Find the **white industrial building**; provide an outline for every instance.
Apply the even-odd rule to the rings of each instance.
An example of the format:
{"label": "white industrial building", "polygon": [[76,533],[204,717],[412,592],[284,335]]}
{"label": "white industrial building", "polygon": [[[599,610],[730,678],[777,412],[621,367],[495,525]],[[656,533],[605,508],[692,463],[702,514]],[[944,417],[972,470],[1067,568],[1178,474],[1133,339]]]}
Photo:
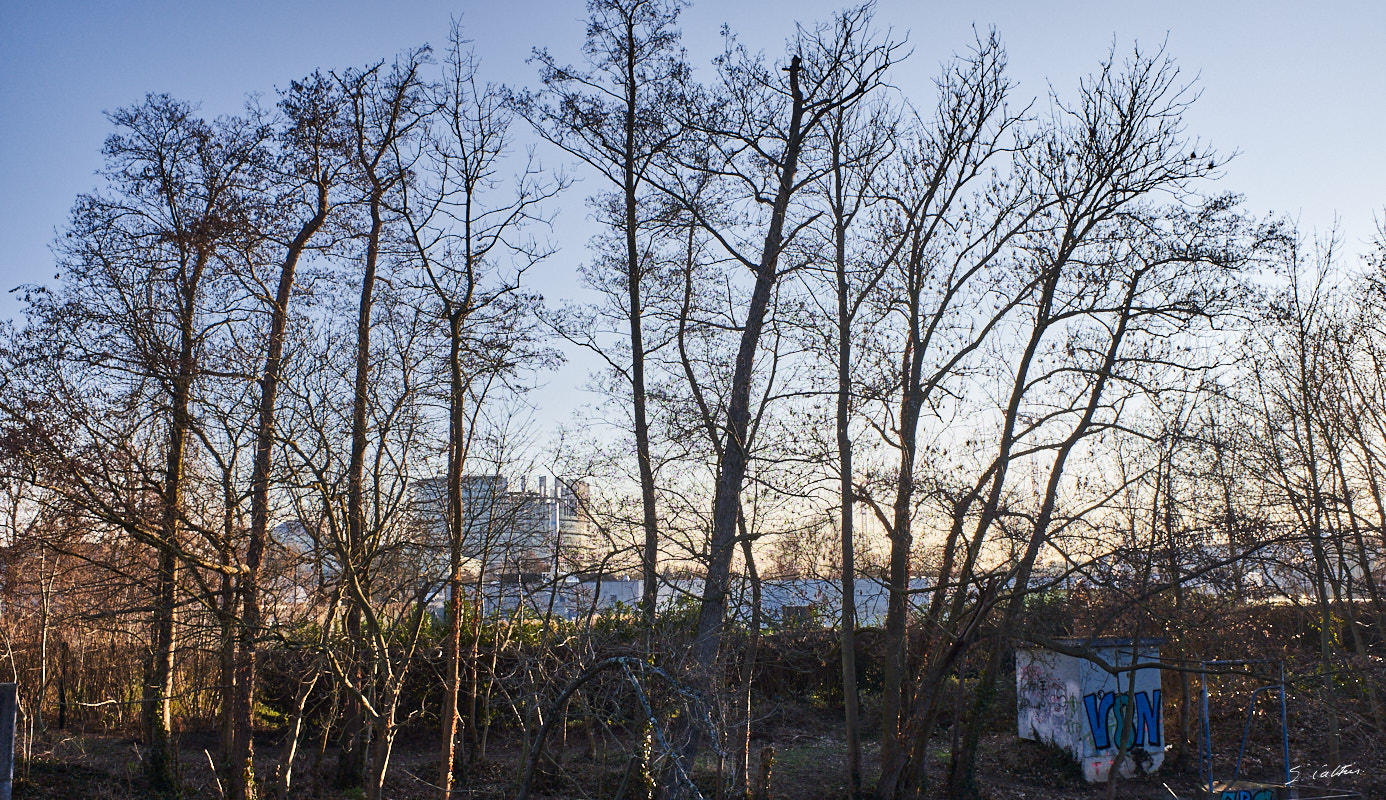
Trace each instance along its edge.
{"label": "white industrial building", "polygon": [[[470,475],[461,478],[464,529],[462,536],[464,557],[471,563],[471,568],[492,576],[561,571],[582,561],[591,549],[591,526],[587,508],[588,499],[587,486],[583,481],[564,481],[541,476],[532,482],[524,476],[515,481],[501,475]],[[422,525],[441,543],[446,541],[447,492],[445,476],[415,482],[413,500]]]}

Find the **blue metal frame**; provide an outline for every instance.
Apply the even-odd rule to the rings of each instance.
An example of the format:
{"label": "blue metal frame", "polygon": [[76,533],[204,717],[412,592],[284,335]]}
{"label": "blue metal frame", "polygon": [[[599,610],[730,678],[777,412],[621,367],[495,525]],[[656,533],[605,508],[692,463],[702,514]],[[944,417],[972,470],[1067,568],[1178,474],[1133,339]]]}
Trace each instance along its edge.
{"label": "blue metal frame", "polygon": [[1218,660],[1201,662],[1200,678],[1201,690],[1201,715],[1200,782],[1206,782],[1210,795],[1214,793],[1213,759],[1209,710],[1207,671],[1209,666],[1251,666],[1259,664],[1276,664],[1279,670],[1279,683],[1260,687],[1252,691],[1248,704],[1246,720],[1232,780],[1238,779],[1257,697],[1261,692],[1279,689],[1283,766],[1283,783],[1287,787],[1290,783],[1287,712],[1283,661],[1267,659],[1248,660]]}

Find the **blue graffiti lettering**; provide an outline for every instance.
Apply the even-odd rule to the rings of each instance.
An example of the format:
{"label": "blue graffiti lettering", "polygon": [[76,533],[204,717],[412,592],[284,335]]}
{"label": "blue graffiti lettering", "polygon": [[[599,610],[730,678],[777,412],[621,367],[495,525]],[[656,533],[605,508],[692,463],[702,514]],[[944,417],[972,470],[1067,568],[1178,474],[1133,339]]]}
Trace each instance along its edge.
{"label": "blue graffiti lettering", "polygon": [[1160,724],[1161,698],[1161,690],[1156,689],[1152,691],[1153,699],[1147,696],[1147,692],[1138,692],[1135,699],[1136,717],[1135,744],[1140,745],[1143,741],[1151,746],[1161,746],[1161,728]]}
{"label": "blue graffiti lettering", "polygon": [[[1099,692],[1085,695],[1084,702],[1094,746],[1099,751],[1111,748],[1125,726],[1129,709],[1127,696],[1123,693]],[[1127,746],[1159,746],[1162,740],[1161,723],[1161,691],[1157,689],[1150,692],[1142,691],[1135,694],[1135,723],[1128,739]]]}
{"label": "blue graffiti lettering", "polygon": [[1111,747],[1106,724],[1106,720],[1112,709],[1116,694],[1103,692],[1101,693],[1092,693],[1085,695],[1084,702],[1087,713],[1091,733],[1097,750],[1103,750]]}

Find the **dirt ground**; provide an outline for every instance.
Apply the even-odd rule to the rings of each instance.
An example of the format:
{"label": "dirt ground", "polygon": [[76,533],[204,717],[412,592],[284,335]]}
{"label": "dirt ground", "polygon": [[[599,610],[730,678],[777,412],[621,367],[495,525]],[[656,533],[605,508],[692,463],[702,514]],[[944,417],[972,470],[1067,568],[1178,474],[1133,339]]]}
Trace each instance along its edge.
{"label": "dirt ground", "polygon": [[[136,742],[113,736],[81,736],[52,732],[33,743],[30,758],[16,765],[15,798],[92,798],[96,800],[136,800],[149,797]],[[775,747],[770,796],[784,800],[838,800],[846,795],[843,725],[827,713],[796,716],[792,724],[768,725],[767,738],[754,741],[752,752],[758,755],[766,744]],[[982,800],[1096,800],[1107,797],[1106,785],[1086,785],[1076,764],[1056,750],[1002,732],[984,736],[976,769]],[[624,775],[625,756],[589,758],[573,748],[537,782],[535,796],[547,800],[614,797]],[[437,756],[430,731],[403,733],[394,748],[384,796],[400,800],[436,797]],[[492,742],[486,760],[471,767],[465,787],[457,796],[479,800],[500,800],[514,796],[520,753],[519,742]],[[1172,757],[1156,775],[1120,782],[1116,795],[1124,800],[1146,800],[1201,797],[1196,759]],[[209,734],[185,734],[179,738],[180,762],[186,798],[219,798],[221,794],[210,765],[215,739]],[[1335,783],[1339,791],[1347,789],[1366,799],[1386,798],[1386,751],[1365,748],[1343,755],[1357,773],[1341,776]],[[299,758],[292,797],[316,800],[355,800],[361,794],[332,789],[327,774],[336,761],[331,751],[315,772],[316,752]],[[941,798],[949,744],[942,736],[930,764],[931,796]],[[879,738],[868,737],[863,755],[866,787],[874,786],[879,776]],[[257,755],[264,759],[263,776],[276,758],[274,737],[257,740]],[[1253,741],[1253,759],[1278,769],[1278,759],[1267,758]],[[697,778],[709,789],[715,782],[710,765],[704,764]],[[1305,790],[1303,798],[1323,795]]]}

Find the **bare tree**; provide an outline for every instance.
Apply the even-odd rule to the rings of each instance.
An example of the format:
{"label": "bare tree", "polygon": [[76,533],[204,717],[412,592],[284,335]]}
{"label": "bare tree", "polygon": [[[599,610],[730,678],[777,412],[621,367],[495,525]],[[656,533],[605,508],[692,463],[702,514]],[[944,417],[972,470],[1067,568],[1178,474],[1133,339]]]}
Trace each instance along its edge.
{"label": "bare tree", "polygon": [[655,463],[651,451],[646,359],[668,342],[648,340],[643,321],[649,312],[648,284],[656,266],[661,205],[650,196],[649,177],[656,164],[682,137],[675,111],[682,103],[690,68],[683,62],[677,21],[684,0],[591,0],[588,4],[590,20],[584,47],[587,69],[559,65],[546,50],[536,50],[544,92],[521,98],[517,106],[543,137],[586,163],[618,188],[614,193],[593,199],[600,219],[621,239],[612,264],[600,259],[587,270],[588,282],[608,296],[609,307],[596,313],[619,318],[629,342],[614,351],[594,334],[587,313],[556,322],[556,330],[568,340],[597,353],[629,388],[641,502],[643,593],[641,605],[646,624],[653,629],[658,583],[659,530]]}
{"label": "bare tree", "polygon": [[[186,564],[225,575],[226,565],[205,557],[188,530],[214,548],[225,544],[188,513],[188,459],[198,431],[198,402],[208,370],[206,359],[224,322],[208,310],[228,301],[230,265],[254,233],[250,221],[253,189],[263,165],[266,128],[251,120],[227,119],[205,122],[187,104],[152,94],[142,104],[115,112],[111,117],[118,130],[105,144],[107,191],[80,196],[59,250],[67,279],[60,293],[31,292],[30,343],[63,344],[31,355],[52,365],[39,385],[78,404],[67,410],[73,419],[85,420],[86,446],[117,445],[109,457],[128,458],[124,469],[108,470],[101,457],[86,462],[82,470],[50,472],[65,483],[70,502],[154,549],[158,562],[151,593],[150,655],[144,689],[145,737],[150,749],[146,765],[154,785],[168,791],[177,787],[176,766],[169,738],[180,567]],[[162,463],[155,478],[148,443],[119,430],[132,412],[161,420]],[[46,444],[54,464],[73,457],[73,439],[55,440],[49,432],[34,441]],[[197,583],[203,574],[195,569],[187,577]],[[15,423],[39,432],[21,417]],[[146,502],[159,508],[151,517]]]}
{"label": "bare tree", "polygon": [[[879,301],[886,325],[897,317],[904,333],[897,338],[898,366],[891,366],[875,388],[881,401],[887,401],[886,391],[898,391],[898,411],[875,428],[899,453],[888,510],[868,484],[865,498],[881,520],[890,539],[885,678],[882,706],[887,725],[882,748],[883,763],[893,763],[898,753],[903,701],[910,695],[905,681],[906,633],[917,458],[921,417],[949,391],[948,382],[984,345],[1029,289],[1022,286],[1015,296],[972,310],[994,297],[996,267],[1013,239],[1026,233],[1045,201],[1035,196],[1022,175],[1008,175],[1006,161],[1020,142],[1015,133],[1021,116],[1007,107],[1008,82],[1004,75],[1005,55],[994,35],[944,70],[935,119],[905,128],[900,164],[879,189],[890,209],[882,224],[880,262],[886,270]],[[991,169],[996,169],[1012,183],[986,183]],[[969,201],[977,206],[971,213],[964,208]]]}
{"label": "bare tree", "polygon": [[259,387],[252,473],[250,480],[251,524],[248,532],[243,573],[239,582],[240,618],[230,717],[229,771],[231,795],[239,800],[250,800],[255,794],[253,755],[253,709],[256,690],[258,643],[263,616],[260,576],[269,536],[272,461],[277,435],[278,393],[282,375],[289,314],[299,264],[327,223],[335,204],[334,189],[345,180],[347,142],[340,97],[333,83],[319,73],[292,84],[279,103],[284,117],[280,134],[277,201],[292,209],[282,230],[271,238],[283,252],[274,293],[270,298],[267,284],[257,294],[270,312],[264,344],[264,362],[257,375]]}
{"label": "bare tree", "polygon": [[[719,229],[709,229],[732,258],[753,271],[755,280],[742,328],[725,414],[722,452],[714,500],[709,565],[693,657],[701,663],[714,663],[726,598],[726,581],[736,534],[737,506],[748,453],[746,447],[755,356],[773,292],[781,276],[780,259],[787,243],[802,229],[802,224],[787,228],[792,204],[799,192],[820,176],[813,166],[800,175],[800,161],[824,121],[839,108],[858,102],[875,88],[893,59],[897,45],[873,41],[869,31],[870,13],[863,8],[844,13],[831,26],[801,31],[794,43],[785,81],[775,80],[759,61],[728,53],[721,64],[722,88],[729,93],[726,104],[719,104],[728,115],[705,117],[697,122],[720,162],[707,165],[712,171],[725,173],[755,191],[755,199],[769,205],[759,257],[749,256]],[[698,205],[690,203],[685,207],[705,222]],[[758,175],[766,175],[766,191],[760,191]]]}
{"label": "bare tree", "polygon": [[[419,163],[427,165],[416,186],[402,185],[398,211],[410,249],[409,259],[416,260],[446,332],[447,417],[448,421],[445,508],[448,548],[448,625],[439,788],[444,800],[453,795],[459,725],[465,718],[467,737],[473,756],[479,748],[476,704],[476,652],[464,663],[461,640],[464,617],[464,566],[475,539],[472,523],[484,510],[470,507],[462,481],[478,413],[490,393],[522,370],[553,358],[534,342],[533,309],[538,299],[519,290],[523,273],[550,252],[525,237],[525,227],[540,221],[540,205],[567,185],[561,175],[547,180],[530,157],[510,187],[500,175],[511,146],[513,113],[496,87],[478,83],[476,62],[454,24],[433,126]],[[464,665],[470,674],[469,708],[464,718],[458,704]],[[474,649],[481,636],[472,636]],[[485,573],[484,557],[478,572]]]}
{"label": "bare tree", "polygon": [[342,619],[356,615],[359,627],[335,626],[320,651],[342,696],[361,713],[365,796],[379,798],[399,726],[400,702],[431,614],[428,604],[438,593],[443,578],[428,524],[419,508],[413,488],[424,476],[436,426],[426,407],[424,371],[437,344],[434,317],[398,286],[376,297],[380,310],[367,405],[370,439],[362,475],[365,524],[360,541],[349,537],[351,450],[347,445],[356,407],[356,391],[343,389],[354,366],[355,328],[328,321],[314,346],[300,345],[284,386],[288,399],[282,424],[295,516],[283,534],[286,546],[304,553],[314,565],[312,583],[285,588],[312,593],[330,622],[332,606],[340,605]]}
{"label": "bare tree", "polygon": [[[747,471],[752,389],[757,353],[774,293],[783,274],[780,258],[811,217],[797,213],[796,200],[823,175],[814,150],[825,123],[837,109],[862,101],[878,84],[897,54],[898,46],[871,33],[869,6],[845,11],[830,24],[813,29],[800,29],[790,44],[790,59],[782,79],[767,69],[762,61],[732,47],[719,61],[718,91],[696,103],[687,125],[694,133],[677,168],[664,170],[659,183],[713,238],[733,262],[746,266],[754,278],[745,314],[738,322],[740,333],[725,406],[718,423],[723,444],[718,461],[703,595],[691,656],[706,671],[718,661],[727,602],[730,567],[737,542],[742,486]],[[747,198],[747,213],[755,213],[756,232],[728,229],[707,213],[697,177],[709,174],[725,179],[730,196]],[[705,693],[712,694],[712,675],[700,677]],[[685,759],[699,746],[695,735]]]}
{"label": "bare tree", "polygon": [[[1038,552],[1053,535],[1070,458],[1093,438],[1121,428],[1128,397],[1159,393],[1162,386],[1177,387],[1148,376],[1151,369],[1200,370],[1208,363],[1182,357],[1170,344],[1222,314],[1236,296],[1236,274],[1245,258],[1230,198],[1214,197],[1193,208],[1151,209],[1148,198],[1162,192],[1186,197],[1193,180],[1216,171],[1219,157],[1184,139],[1179,117],[1193,98],[1163,51],[1147,57],[1138,51],[1120,68],[1110,57],[1092,80],[1084,82],[1077,107],[1062,110],[1050,138],[1033,164],[1043,184],[1054,189],[1053,228],[1027,242],[1040,278],[1035,298],[1027,304],[1029,337],[1017,363],[986,501],[981,507],[965,565],[975,564],[978,545],[1004,512],[1002,491],[1008,464],[1020,456],[1050,459],[1038,504],[1022,527],[1024,546],[1003,576],[1010,596],[997,595],[1000,631],[1006,632],[1021,612]],[[954,751],[949,777],[950,792],[970,791],[977,732],[970,729]],[[972,718],[989,703],[1002,657],[995,645],[979,686]],[[1080,378],[1064,390],[1058,367],[1045,366],[1044,347],[1061,346]],[[1048,412],[1026,414],[1021,406],[1038,392],[1059,391],[1060,402],[1048,399]]]}
{"label": "bare tree", "polygon": [[[901,452],[890,511],[880,501],[869,500],[891,536],[891,595],[887,618],[886,737],[882,794],[893,797],[922,787],[925,747],[937,712],[937,688],[974,642],[991,609],[1004,597],[1003,632],[1019,610],[1039,548],[1048,539],[1069,455],[1090,437],[1112,429],[1122,406],[1108,389],[1142,386],[1133,352],[1148,353],[1147,323],[1187,327],[1216,312],[1228,295],[1223,282],[1194,276],[1218,275],[1237,255],[1217,249],[1226,230],[1226,201],[1211,202],[1195,214],[1168,217],[1140,210],[1139,199],[1157,191],[1183,192],[1189,180],[1214,170],[1217,159],[1183,143],[1177,116],[1188,101],[1168,60],[1138,55],[1123,69],[1108,61],[1094,81],[1085,82],[1081,106],[1060,110],[1041,132],[1008,134],[1021,120],[1004,112],[1003,58],[994,38],[944,81],[937,135],[928,135],[919,163],[946,169],[911,171],[925,177],[912,202],[901,202],[898,228],[910,243],[900,251],[902,310],[906,326],[899,379],[900,407],[882,436]],[[994,454],[985,460],[971,485],[943,481],[936,491],[949,520],[927,611],[928,629],[918,683],[907,682],[904,644],[917,474],[915,458],[921,414],[960,414],[973,371],[984,369],[993,350],[1015,359],[994,374],[1010,388],[999,412]],[[1034,463],[1046,453],[1053,458],[1026,543],[1006,573],[989,577],[977,568],[993,525],[1009,532],[1017,501],[1006,478],[1014,462]],[[949,791],[965,793],[975,729],[955,744]],[[1004,182],[985,185],[974,196],[962,191],[991,159],[1010,161]],[[993,435],[974,424],[963,447],[946,441],[929,448],[935,459]],[[976,701],[984,706],[1000,656],[991,659]]]}
{"label": "bare tree", "polygon": [[[853,379],[857,367],[853,347],[872,326],[860,324],[862,313],[875,294],[898,252],[878,252],[861,232],[871,221],[868,215],[885,205],[878,202],[883,175],[894,156],[899,112],[890,104],[882,101],[867,109],[857,105],[838,107],[823,126],[827,166],[821,190],[828,209],[824,248],[828,255],[823,277],[830,285],[837,308],[824,308],[810,287],[809,295],[819,307],[808,321],[809,331],[817,331],[820,320],[835,319],[832,334],[821,343],[835,369],[835,419],[840,582],[843,601],[839,626],[844,697],[849,798],[858,798],[862,791],[860,731],[856,657],[856,545],[852,426],[858,405],[858,387]],[[900,248],[906,240],[898,238],[894,247]]]}
{"label": "bare tree", "polygon": [[[337,78],[348,105],[348,121],[354,183],[366,227],[361,235],[361,277],[357,326],[350,457],[347,476],[346,546],[348,559],[355,564],[365,563],[367,543],[364,471],[367,446],[367,409],[370,391],[371,336],[376,283],[383,249],[391,240],[386,228],[392,197],[408,179],[413,163],[396,159],[401,152],[414,153],[401,147],[401,142],[413,136],[430,110],[419,73],[428,51],[418,50],[403,55],[389,68],[382,62],[367,69],[349,71]],[[369,731],[358,695],[349,703],[337,784],[347,788],[361,786],[365,779]],[[367,644],[361,629],[363,608],[370,603],[369,586],[359,586],[355,596],[358,602],[349,606],[344,622],[348,639]],[[365,675],[353,676],[358,684],[365,681]]]}

